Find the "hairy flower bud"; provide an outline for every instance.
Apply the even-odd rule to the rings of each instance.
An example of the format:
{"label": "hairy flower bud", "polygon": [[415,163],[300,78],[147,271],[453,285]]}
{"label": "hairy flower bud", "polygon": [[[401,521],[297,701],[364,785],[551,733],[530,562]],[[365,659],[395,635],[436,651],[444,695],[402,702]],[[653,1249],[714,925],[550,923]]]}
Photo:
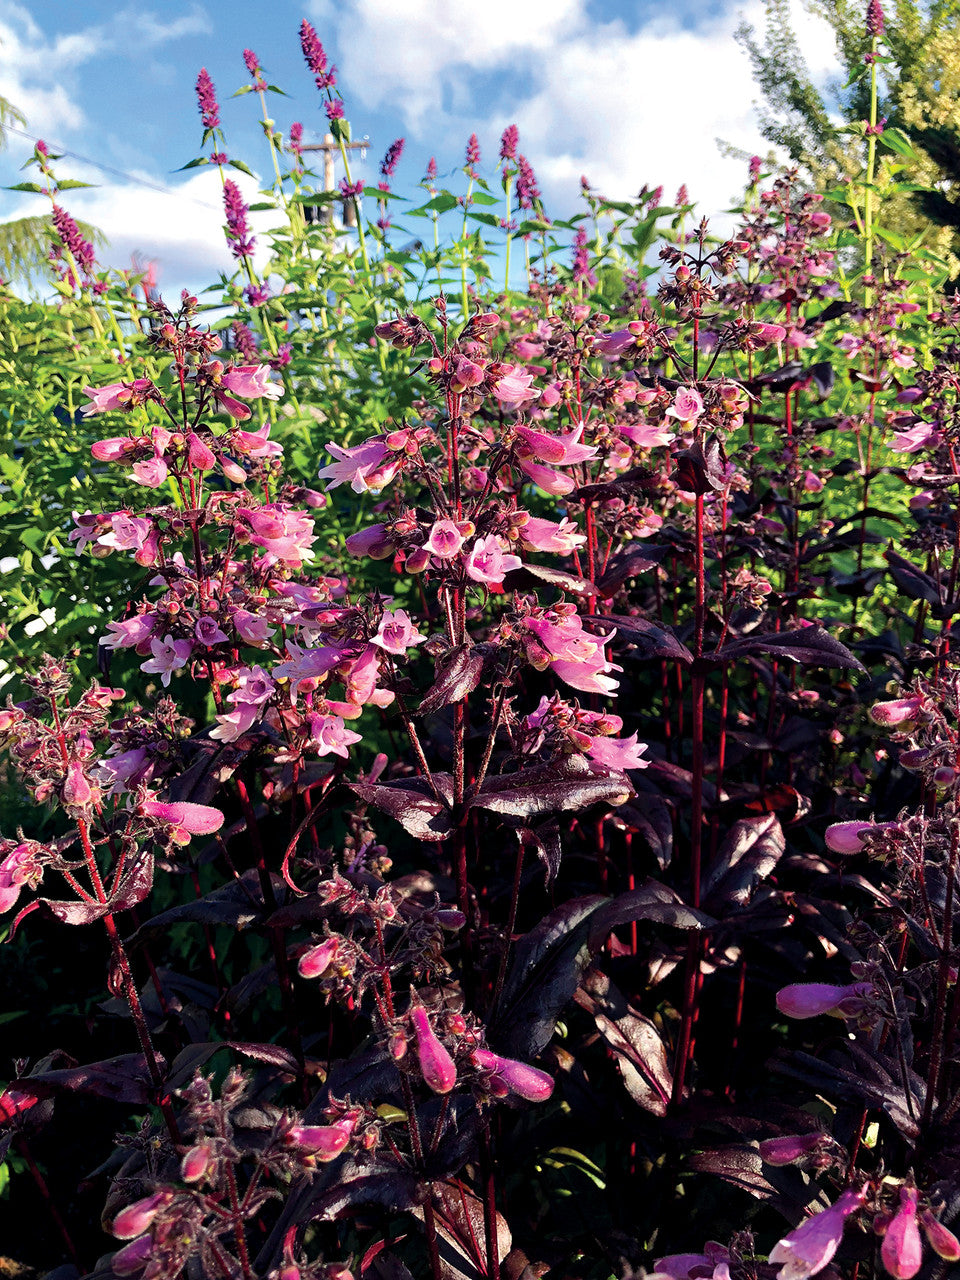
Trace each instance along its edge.
{"label": "hairy flower bud", "polygon": [[866,999],[875,991],[872,983],[860,982],[844,986],[816,983],[787,985],[777,993],[776,1004],[779,1011],[789,1017],[796,1019],[805,1019],[825,1014],[843,1017],[853,1017],[865,1007]]}
{"label": "hairy flower bud", "polygon": [[917,1220],[918,1194],[916,1188],[904,1186],[900,1188],[900,1207],[888,1225],[881,1249],[881,1259],[886,1270],[896,1280],[911,1280],[919,1271],[922,1259],[922,1245]]}
{"label": "hairy flower bud", "polygon": [[309,979],[322,976],[333,962],[336,957],[340,945],[337,938],[328,938],[323,942],[311,948],[302,954],[298,963],[298,971],[302,977]]}
{"label": "hairy flower bud", "polygon": [[181,1178],[188,1183],[194,1183],[200,1181],[205,1175],[210,1166],[213,1154],[209,1143],[201,1142],[186,1152],[181,1161]]}
{"label": "hairy flower bud", "polygon": [[120,1239],[131,1239],[147,1231],[159,1211],[172,1201],[173,1193],[168,1189],[161,1189],[151,1195],[136,1201],[122,1210],[115,1216],[111,1230],[113,1235]]}
{"label": "hairy flower bud", "polygon": [[321,1162],[329,1162],[338,1157],[348,1144],[354,1125],[343,1121],[330,1126],[297,1126],[290,1130],[285,1139],[288,1145],[294,1146],[304,1153],[312,1156]]}
{"label": "hairy flower bud", "polygon": [[454,1086],[457,1076],[455,1064],[450,1054],[432,1030],[426,1010],[421,1007],[416,1007],[410,1010],[410,1017],[416,1039],[419,1062],[424,1081],[435,1093],[444,1094],[450,1092]]}
{"label": "hairy flower bud", "polygon": [[493,1072],[509,1090],[528,1101],[537,1102],[546,1101],[552,1094],[554,1087],[554,1080],[545,1072],[522,1062],[502,1057],[484,1049],[479,1048],[474,1051],[474,1058],[478,1065],[485,1070]]}
{"label": "hairy flower bud", "polygon": [[920,1212],[919,1220],[931,1248],[943,1259],[952,1262],[960,1261],[960,1242],[954,1234],[937,1219],[929,1209],[924,1209]]}

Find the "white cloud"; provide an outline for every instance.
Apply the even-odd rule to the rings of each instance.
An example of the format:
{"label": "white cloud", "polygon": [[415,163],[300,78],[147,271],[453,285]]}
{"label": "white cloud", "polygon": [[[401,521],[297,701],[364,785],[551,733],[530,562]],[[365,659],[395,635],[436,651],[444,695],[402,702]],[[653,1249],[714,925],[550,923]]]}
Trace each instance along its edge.
{"label": "white cloud", "polygon": [[82,129],[87,121],[76,95],[76,73],[79,67],[106,54],[136,50],[139,55],[181,37],[213,30],[202,7],[193,3],[178,17],[162,18],[135,5],[117,12],[106,25],[90,25],[78,31],[51,37],[36,23],[26,7],[15,0],[0,0],[0,83],[5,97],[26,115],[32,133],[67,134]]}
{"label": "white cloud", "polygon": [[[765,16],[760,0],[751,0],[743,13],[733,0],[716,16],[687,27],[668,10],[631,32],[622,21],[591,22],[582,0],[410,0],[401,7],[392,0],[353,0],[333,11],[326,0],[313,0],[318,21],[335,24],[348,96],[358,96],[370,107],[393,102],[411,133],[439,145],[438,132],[449,142],[475,127],[489,143],[509,121],[519,124],[522,150],[533,163],[550,206],[568,205],[581,172],[609,198],[629,198],[642,184],[663,185],[668,200],[683,182],[706,214],[723,208],[744,183],[743,165],[719,154],[718,137],[748,152],[769,150],[759,131],[754,105],[758,94],[747,56],[733,36],[742,16],[762,32]],[[820,83],[836,65],[831,31],[794,0],[793,24],[814,78]],[[471,72],[507,73],[507,91],[494,105],[467,100],[465,88]]]}

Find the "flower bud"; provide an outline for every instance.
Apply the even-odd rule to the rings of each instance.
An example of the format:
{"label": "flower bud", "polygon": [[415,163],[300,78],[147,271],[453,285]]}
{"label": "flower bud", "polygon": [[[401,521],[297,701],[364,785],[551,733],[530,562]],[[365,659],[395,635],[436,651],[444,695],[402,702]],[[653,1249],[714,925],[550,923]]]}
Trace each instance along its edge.
{"label": "flower bud", "polygon": [[311,948],[302,955],[298,963],[298,970],[301,976],[308,979],[319,977],[330,967],[336,957],[339,947],[339,942],[337,938],[328,938],[323,943]]}
{"label": "flower bud", "polygon": [[189,1150],[183,1157],[181,1163],[181,1178],[188,1183],[199,1182],[206,1174],[211,1162],[212,1151],[208,1143],[200,1143]]}
{"label": "flower bud", "polygon": [[352,1132],[353,1124],[338,1123],[330,1126],[297,1126],[290,1130],[285,1139],[286,1143],[313,1157],[320,1162],[329,1162],[338,1157],[348,1144]]}
{"label": "flower bud", "polygon": [[147,1231],[159,1211],[173,1200],[173,1193],[168,1189],[162,1189],[149,1196],[143,1198],[126,1207],[114,1219],[111,1230],[113,1235],[120,1239],[132,1239]]}
{"label": "flower bud", "polygon": [[149,1234],[145,1234],[130,1242],[114,1254],[110,1263],[111,1268],[115,1275],[122,1276],[132,1275],[141,1270],[145,1267],[152,1253],[153,1243]]}
{"label": "flower bud", "polygon": [[424,1080],[430,1089],[439,1094],[446,1094],[453,1089],[457,1076],[455,1064],[450,1054],[432,1030],[426,1010],[418,1006],[410,1010],[410,1019],[413,1025],[421,1071]]}
{"label": "flower bud", "polygon": [[960,1242],[954,1234],[937,1219],[929,1209],[923,1209],[919,1216],[920,1223],[932,1249],[943,1259],[952,1262],[960,1261]]}
{"label": "flower bud", "polygon": [[826,1144],[829,1140],[823,1133],[815,1132],[806,1135],[784,1136],[761,1141],[759,1145],[759,1153],[763,1162],[774,1167],[786,1166],[795,1163]]}
{"label": "flower bud", "polygon": [[846,1017],[854,1016],[865,1008],[866,1000],[875,990],[870,982],[860,982],[843,986],[816,983],[788,985],[777,993],[776,1004],[779,1011],[789,1017],[797,1019],[804,1019],[825,1014]]}
{"label": "flower bud", "polygon": [[919,1271],[922,1259],[922,1245],[917,1220],[918,1194],[916,1188],[904,1186],[900,1188],[900,1207],[888,1226],[881,1249],[881,1259],[886,1270],[896,1280],[911,1280]]}
{"label": "flower bud", "polygon": [[911,697],[883,702],[876,703],[869,710],[870,719],[875,723],[882,726],[905,726],[915,721],[924,709],[927,700],[924,695],[917,694]]}
{"label": "flower bud", "polygon": [[478,1048],[474,1052],[474,1059],[480,1067],[491,1072],[514,1093],[528,1101],[539,1102],[547,1100],[552,1094],[555,1082],[547,1073],[524,1063],[497,1055],[487,1050]]}

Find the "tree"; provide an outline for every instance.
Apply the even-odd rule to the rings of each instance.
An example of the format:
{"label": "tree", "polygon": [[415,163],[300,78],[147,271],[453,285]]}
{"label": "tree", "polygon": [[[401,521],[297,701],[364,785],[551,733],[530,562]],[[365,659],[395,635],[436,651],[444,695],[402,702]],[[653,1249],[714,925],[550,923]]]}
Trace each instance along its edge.
{"label": "tree", "polygon": [[[922,238],[923,244],[947,257],[955,273],[960,267],[960,121],[956,110],[960,96],[960,0],[896,0],[884,15],[879,83],[881,91],[880,117],[909,141],[905,147],[880,147],[888,163],[877,184],[891,186],[894,165],[907,165],[900,177],[921,190],[899,191],[883,200],[882,225],[907,239]],[[869,74],[865,58],[871,48],[863,0],[804,0],[806,9],[827,23],[834,33],[841,76],[821,91],[814,83],[792,25],[789,0],[767,0],[763,38],[746,23],[736,35],[748,54],[763,97],[759,112],[763,135],[803,168],[820,188],[860,177],[863,169],[863,127],[869,112]]]}

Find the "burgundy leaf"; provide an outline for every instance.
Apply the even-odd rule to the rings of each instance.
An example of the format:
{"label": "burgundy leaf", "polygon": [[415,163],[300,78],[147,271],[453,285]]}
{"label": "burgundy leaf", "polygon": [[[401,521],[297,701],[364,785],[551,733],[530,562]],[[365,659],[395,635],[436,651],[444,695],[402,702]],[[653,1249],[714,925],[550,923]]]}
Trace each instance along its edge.
{"label": "burgundy leaf", "polygon": [[922,600],[936,606],[942,606],[943,598],[941,589],[932,577],[892,550],[887,550],[884,557],[889,565],[891,574],[899,590],[911,599]]}
{"label": "burgundy leaf", "polygon": [[[673,1083],[665,1046],[653,1022],[626,1005],[620,993],[611,988],[606,975],[599,975],[599,1000],[593,984],[589,984],[590,989],[580,988],[576,994],[577,1003],[594,1017],[597,1028],[614,1057],[628,1094],[643,1109],[660,1116],[665,1116],[672,1093]],[[611,991],[618,999],[610,1000]]]}
{"label": "burgundy leaf", "polygon": [[690,664],[693,660],[693,655],[678,639],[668,627],[657,625],[642,618],[617,615],[592,615],[592,621],[616,626],[619,640],[634,644],[640,658],[666,658]]}
{"label": "burgundy leaf", "polygon": [[[159,934],[165,933],[170,925],[183,922],[195,922],[213,925],[220,924],[243,930],[263,920],[265,913],[257,871],[246,871],[237,881],[232,881],[198,899],[192,900],[161,913],[147,921],[130,937],[128,945],[138,945]],[[286,888],[279,876],[272,876],[271,880],[276,898],[281,901]]]}
{"label": "burgundy leaf", "polygon": [[610,561],[597,583],[601,595],[605,598],[610,598],[630,579],[655,567],[656,562],[645,555],[643,551],[634,550],[621,553]]}
{"label": "burgundy leaf", "polygon": [[484,650],[479,646],[459,645],[445,654],[437,663],[437,679],[421,700],[419,710],[421,714],[431,713],[446,705],[461,701],[476,688],[482,676],[485,660]]}
{"label": "burgundy leaf", "polygon": [[114,1058],[83,1065],[78,1065],[45,1071],[13,1081],[15,1087],[26,1092],[36,1092],[38,1097],[48,1096],[52,1092],[62,1091],[90,1094],[120,1102],[145,1105],[153,1102],[155,1093],[145,1057],[141,1054],[125,1054]]}
{"label": "burgundy leaf", "polygon": [[530,766],[515,773],[487,778],[472,800],[472,806],[486,809],[505,816],[527,818],[558,812],[579,811],[601,801],[616,806],[633,796],[633,788],[626,774],[605,767],[578,755],[570,755],[551,765]]}
{"label": "burgundy leaf", "polygon": [[400,823],[409,834],[423,841],[441,841],[447,838],[453,829],[450,807],[452,799],[452,781],[448,775],[433,774],[434,781],[443,796],[449,783],[449,798],[445,797],[443,802],[437,799],[425,778],[407,778],[399,782],[350,784],[350,789],[365,803],[372,805]]}
{"label": "burgundy leaf", "polygon": [[509,570],[504,576],[503,583],[506,590],[520,590],[534,588],[541,584],[545,583],[576,594],[592,596],[597,594],[597,587],[582,577],[549,567],[535,564],[525,564],[518,568]]}
{"label": "burgundy leaf", "polygon": [[[438,1238],[442,1280],[483,1280],[491,1274],[487,1259],[484,1211],[483,1201],[458,1180],[434,1185],[432,1197]],[[498,1264],[510,1253],[512,1243],[511,1232],[504,1217],[498,1212],[496,1216],[496,1248]],[[419,1208],[413,1211],[415,1215],[422,1218],[424,1212]]]}
{"label": "burgundy leaf", "polygon": [[785,840],[781,824],[774,813],[766,813],[761,816],[742,819],[735,823],[722,843],[703,883],[703,893],[705,904],[716,907],[723,903],[746,904],[757,886],[774,869],[785,850]]}
{"label": "burgundy leaf", "polygon": [[716,437],[708,437],[703,445],[698,442],[686,449],[677,452],[675,456],[677,464],[676,481],[680,489],[699,495],[721,490],[726,482],[725,473],[726,460],[722,445]]}
{"label": "burgundy leaf", "polygon": [[819,626],[812,625],[792,630],[751,636],[727,644],[707,656],[708,661],[727,662],[743,656],[755,654],[765,654],[792,660],[802,665],[866,670],[860,662],[847,648]]}

